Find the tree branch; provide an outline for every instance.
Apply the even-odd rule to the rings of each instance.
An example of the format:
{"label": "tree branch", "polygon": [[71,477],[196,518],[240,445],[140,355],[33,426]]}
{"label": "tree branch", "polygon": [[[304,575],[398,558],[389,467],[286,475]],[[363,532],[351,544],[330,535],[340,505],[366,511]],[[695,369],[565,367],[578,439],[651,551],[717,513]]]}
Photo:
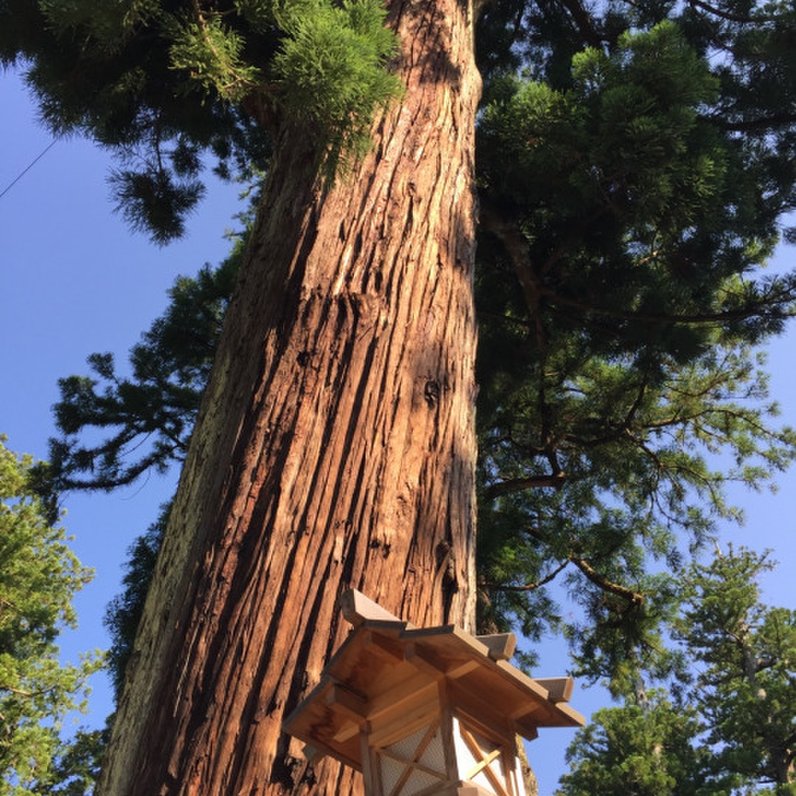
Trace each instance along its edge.
{"label": "tree branch", "polygon": [[497,584],[484,584],[485,587],[493,590],[500,591],[528,592],[540,588],[550,582],[570,563],[570,559],[565,559],[559,566],[546,576],[537,582],[519,585]]}
{"label": "tree branch", "polygon": [[796,124],[796,113],[788,112],[781,112],[781,113],[749,119],[734,121],[723,120],[716,116],[701,117],[715,124],[724,130],[730,132],[745,132],[749,133],[760,132],[766,132],[774,128],[784,127]]}
{"label": "tree branch", "polygon": [[581,570],[587,579],[605,591],[612,593],[626,600],[632,604],[638,606],[642,605],[644,601],[644,595],[630,589],[610,580],[606,577],[598,572],[589,564],[587,560],[571,554],[568,560]]}
{"label": "tree branch", "polygon": [[708,13],[725,20],[742,24],[753,24],[763,22],[777,21],[786,18],[785,14],[775,15],[764,15],[752,16],[733,13],[716,7],[702,0],[689,0],[689,5],[693,8],[698,8]]}
{"label": "tree branch", "polygon": [[554,488],[558,491],[562,488],[567,477],[565,472],[560,471],[547,475],[540,475],[511,479],[491,485],[485,489],[483,497],[487,500],[492,500],[504,495],[534,488]]}
{"label": "tree branch", "polygon": [[494,208],[486,198],[481,198],[480,219],[484,227],[499,239],[509,257],[521,286],[531,321],[534,325],[536,330],[537,344],[542,352],[546,347],[546,334],[541,322],[541,313],[539,312],[540,296],[538,281],[534,276],[533,269],[528,253],[528,242],[515,224],[506,221],[503,215]]}
{"label": "tree branch", "polygon": [[792,290],[786,295],[764,299],[756,305],[749,305],[733,310],[682,315],[642,312],[630,312],[612,308],[596,306],[582,301],[561,296],[548,288],[542,288],[539,292],[549,299],[549,305],[552,310],[556,310],[555,304],[576,309],[580,312],[624,320],[672,324],[719,324],[739,320],[744,320],[761,314],[761,309],[771,309],[773,316],[783,319],[796,316],[796,309],[781,309],[783,303],[792,303],[796,298]]}
{"label": "tree branch", "polygon": [[595,27],[593,19],[583,6],[578,0],[559,0],[564,7],[568,11],[585,43],[594,48],[601,49],[603,45],[603,38]]}
{"label": "tree branch", "polygon": [[26,698],[30,698],[50,693],[55,690],[54,688],[42,689],[34,691],[31,691],[15,688],[11,686],[0,683],[0,691],[5,691],[14,695]]}

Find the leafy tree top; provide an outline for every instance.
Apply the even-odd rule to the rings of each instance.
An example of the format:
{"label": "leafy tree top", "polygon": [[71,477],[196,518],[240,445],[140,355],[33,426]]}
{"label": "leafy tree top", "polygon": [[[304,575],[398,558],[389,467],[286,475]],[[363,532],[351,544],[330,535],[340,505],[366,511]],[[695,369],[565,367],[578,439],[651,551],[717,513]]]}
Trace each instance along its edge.
{"label": "leafy tree top", "polygon": [[697,714],[692,708],[675,707],[662,693],[652,692],[647,704],[604,709],[596,712],[588,726],[580,732],[567,751],[567,763],[573,768],[561,777],[557,796],[612,796],[618,792],[637,796],[705,796],[727,792],[725,782],[713,780],[710,773],[710,750],[692,743],[701,730]]}
{"label": "leafy tree top", "polygon": [[[100,665],[96,659],[88,658],[76,665],[61,666],[55,641],[60,628],[76,624],[71,598],[90,578],[91,572],[82,567],[66,543],[65,531],[50,524],[45,510],[31,489],[28,478],[32,463],[29,457],[19,458],[6,449],[0,437],[0,794],[11,796],[48,792],[60,792],[56,787],[59,755],[64,755],[64,748],[58,736],[61,722],[66,713],[79,707],[86,679]],[[73,771],[61,773],[69,779],[74,775]]]}

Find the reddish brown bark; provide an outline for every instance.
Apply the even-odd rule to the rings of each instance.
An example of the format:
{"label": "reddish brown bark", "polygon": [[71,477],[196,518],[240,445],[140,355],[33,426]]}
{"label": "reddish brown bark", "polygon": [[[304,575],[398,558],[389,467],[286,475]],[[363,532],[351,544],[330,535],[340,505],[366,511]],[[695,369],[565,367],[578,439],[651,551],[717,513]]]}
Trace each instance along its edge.
{"label": "reddish brown bark", "polygon": [[342,589],[353,585],[392,612],[421,626],[453,622],[470,627],[474,611],[474,312],[472,300],[473,232],[473,128],[480,83],[473,61],[471,9],[461,0],[391,2],[389,14],[402,42],[401,74],[407,88],[404,97],[374,126],[374,149],[355,172],[324,192],[295,139],[286,143],[274,166],[186,464],[129,671],[99,792],[108,796],[140,794],[359,794],[359,778],[327,760],[311,771],[300,759],[299,749],[281,731],[281,719],[317,681],[327,659],[344,637],[335,602]]}

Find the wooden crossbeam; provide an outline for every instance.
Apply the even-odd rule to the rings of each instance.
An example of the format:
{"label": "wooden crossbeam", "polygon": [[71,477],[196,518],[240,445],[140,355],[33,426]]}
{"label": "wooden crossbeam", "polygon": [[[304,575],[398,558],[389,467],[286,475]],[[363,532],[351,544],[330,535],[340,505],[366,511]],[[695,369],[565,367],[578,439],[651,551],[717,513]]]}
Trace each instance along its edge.
{"label": "wooden crossbeam", "polygon": [[[466,727],[460,723],[460,729],[461,735],[476,761],[484,761],[485,755],[480,746]],[[513,796],[506,789],[487,762],[482,768],[483,771],[498,796]],[[498,748],[498,756],[501,754]]]}
{"label": "wooden crossbeam", "polygon": [[466,774],[465,779],[470,780],[474,778],[478,773],[502,755],[502,750],[498,748],[490,752],[472,767]]}

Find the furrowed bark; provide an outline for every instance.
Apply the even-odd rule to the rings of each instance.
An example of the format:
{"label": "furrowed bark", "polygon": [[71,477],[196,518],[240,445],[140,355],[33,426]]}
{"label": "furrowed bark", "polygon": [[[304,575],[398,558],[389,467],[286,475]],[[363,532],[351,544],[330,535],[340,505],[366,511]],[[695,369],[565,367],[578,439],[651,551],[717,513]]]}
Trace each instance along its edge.
{"label": "furrowed bark", "polygon": [[314,173],[299,136],[287,136],[271,175],[193,438],[135,647],[98,793],[113,796],[140,794],[360,794],[360,777],[328,760],[311,769],[281,730],[282,719],[317,681],[327,660],[346,635],[335,601],[343,588],[356,587],[391,612],[421,626],[452,622],[474,629],[474,375],[475,329],[472,289],[474,232],[473,129],[480,82],[473,60],[471,8],[458,0],[391,2],[389,15],[402,43],[400,70],[407,92],[375,125],[373,149],[356,170],[327,191]]}

